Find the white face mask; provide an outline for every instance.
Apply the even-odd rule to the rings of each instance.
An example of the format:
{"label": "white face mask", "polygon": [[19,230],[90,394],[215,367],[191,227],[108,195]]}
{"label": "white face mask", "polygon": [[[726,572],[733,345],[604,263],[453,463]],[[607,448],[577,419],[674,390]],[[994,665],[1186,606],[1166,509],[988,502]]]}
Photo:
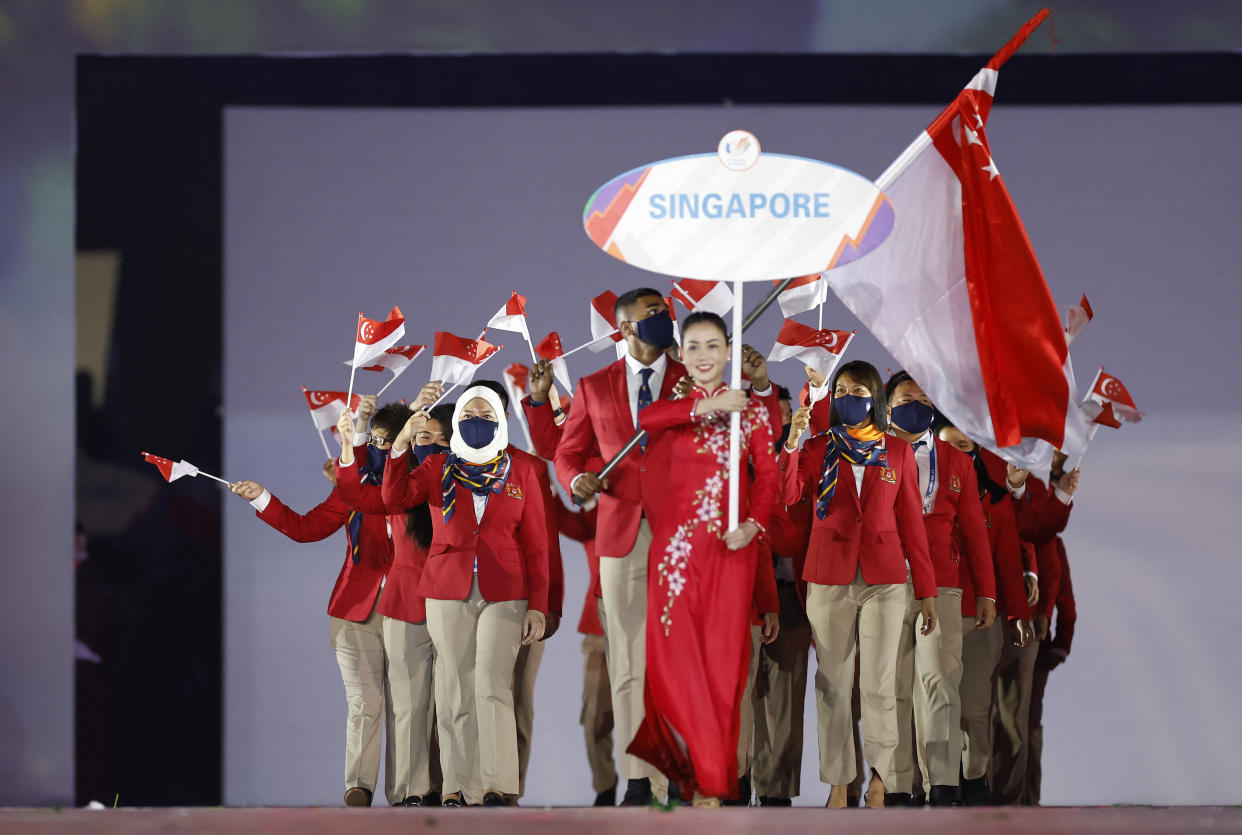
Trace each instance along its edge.
{"label": "white face mask", "polygon": [[[491,388],[483,386],[472,386],[463,393],[456,403],[452,420],[454,431],[450,443],[450,450],[460,458],[472,463],[482,463],[495,458],[508,446],[507,418],[499,396]],[[459,429],[464,406],[476,398],[481,398],[485,400],[499,419],[495,435],[489,444],[481,448],[475,448],[467,444]]]}

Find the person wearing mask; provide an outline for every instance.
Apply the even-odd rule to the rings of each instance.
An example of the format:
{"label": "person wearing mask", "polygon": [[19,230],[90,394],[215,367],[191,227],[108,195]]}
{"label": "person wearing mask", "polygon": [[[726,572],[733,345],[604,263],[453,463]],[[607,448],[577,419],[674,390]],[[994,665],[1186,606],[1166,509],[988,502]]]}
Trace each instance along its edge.
{"label": "person wearing mask", "polygon": [[514,672],[519,649],[542,638],[547,623],[549,585],[547,513],[536,467],[529,460],[509,454],[504,406],[494,389],[476,384],[465,391],[454,408],[449,453],[431,453],[411,472],[402,458],[425,415],[415,413],[394,441],[384,475],[383,492],[385,504],[408,507],[423,503],[431,506],[433,537],[417,591],[427,600],[427,625],[436,652],[435,697],[444,781],[443,805],[456,806],[482,801],[483,806],[508,806],[507,797],[519,794],[517,731],[514,710]]}
{"label": "person wearing mask", "polygon": [[815,505],[803,579],[808,583],[806,608],[814,639],[818,665],[816,687],[820,750],[820,779],[831,785],[828,807],[845,808],[848,785],[855,776],[855,755],[851,724],[851,693],[856,655],[858,659],[863,746],[872,773],[865,797],[869,807],[883,808],[885,788],[897,782],[896,674],[898,646],[907,605],[907,562],[923,624],[921,632],[929,635],[936,627],[936,579],[929,557],[915,457],[908,443],[884,433],[888,426],[881,376],[871,364],[857,360],[838,367],[831,381],[830,426],[798,448],[801,437],[811,421],[809,406],[796,411],[785,447],[784,504],[792,505],[809,496]]}
{"label": "person wearing mask", "polygon": [[[396,402],[382,407],[371,420],[371,433],[358,435],[346,412],[338,424],[343,450],[338,462],[337,477],[343,499],[353,508],[367,514],[386,514],[393,547],[393,559],[377,609],[382,618],[393,743],[393,780],[405,806],[438,806],[442,781],[433,702],[433,675],[434,653],[426,623],[425,604],[417,589],[432,534],[430,513],[425,503],[411,508],[384,505],[380,481],[389,447],[414,410],[432,405],[439,394],[428,385],[411,406]],[[415,455],[407,457],[410,467],[431,451],[444,448],[452,406],[437,406],[415,442]]]}
{"label": "person wearing mask", "polygon": [[[636,434],[640,413],[658,400],[667,398],[686,371],[684,365],[668,358],[664,350],[674,345],[673,320],[660,292],[642,287],[619,296],[614,312],[628,351],[623,358],[579,380],[555,456],[556,474],[563,487],[583,503],[598,497],[599,504],[595,545],[600,559],[601,618],[604,628],[616,737],[624,752],[632,740],[644,713],[643,688],[646,663],[647,578],[651,538],[650,507],[662,500],[663,485],[656,495],[644,494],[644,473],[664,469],[665,463],[654,460],[646,443],[623,460],[606,480],[586,466],[591,459],[609,460]],[[622,805],[645,806],[666,794],[666,781],[659,771],[631,754],[620,755],[620,771],[627,784]]]}
{"label": "person wearing mask", "polygon": [[[392,547],[385,515],[357,513],[344,501],[336,481],[336,472],[330,460],[323,471],[334,486],[326,499],[303,515],[293,511],[256,481],[246,480],[231,483],[230,490],[250,502],[260,519],[296,542],[318,542],[345,528],[347,535],[345,558],[329,600],[329,640],[335,652],[346,694],[347,711],[344,780],[346,806],[370,806],[378,779],[383,723],[390,715],[385,689],[385,654],[381,615],[376,611],[385,577],[392,563]],[[406,795],[397,788],[394,778],[394,730],[390,722],[386,755],[386,798],[393,805],[403,803]],[[359,404],[357,421],[364,427],[376,406],[375,396],[364,396]]]}
{"label": "person wearing mask", "polygon": [[[652,544],[651,571],[648,576],[647,663],[645,715],[627,751],[654,765],[699,806],[719,806],[721,799],[737,797],[740,714],[750,659],[750,628],[758,554],[753,540],[767,529],[779,485],[768,406],[723,383],[729,344],[725,322],[716,314],[695,312],[682,325],[682,354],[694,386],[685,398],[655,402],[639,415],[639,425],[648,432],[649,453],[677,463],[674,471],[645,474],[644,489],[662,492],[661,508],[651,514]],[[742,468],[738,528],[727,530],[730,459],[730,412],[740,412],[742,453],[754,469],[753,481]],[[763,612],[761,640],[769,644],[779,632],[778,613]]]}
{"label": "person wearing mask", "polygon": [[[931,806],[951,806],[960,804],[959,774],[962,749],[960,690],[963,634],[961,572],[970,572],[977,619],[972,628],[987,629],[996,616],[995,581],[974,468],[969,458],[930,432],[936,409],[918,383],[905,371],[897,371],[886,384],[890,433],[911,445],[917,468],[924,523],[937,585],[937,629],[927,634],[919,634],[912,588],[899,647],[897,679],[898,733],[898,784],[885,799],[886,805],[908,805],[911,793],[925,796]],[[915,750],[920,774],[914,772]]]}

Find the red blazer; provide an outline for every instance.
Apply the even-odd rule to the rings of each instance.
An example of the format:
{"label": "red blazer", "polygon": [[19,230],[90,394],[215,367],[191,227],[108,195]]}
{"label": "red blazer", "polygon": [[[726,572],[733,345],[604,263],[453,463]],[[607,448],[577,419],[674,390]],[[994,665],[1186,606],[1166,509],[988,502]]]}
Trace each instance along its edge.
{"label": "red blazer", "polygon": [[780,613],[780,602],[773,564],[771,541],[767,536],[760,536],[756,538],[756,570],[754,582],[753,621],[754,625],[762,625],[762,615],[769,613]]}
{"label": "red blazer", "polygon": [[[1023,554],[1016,527],[1013,501],[1007,493],[994,503],[988,496],[980,501],[991,554],[997,593],[996,597],[998,612],[1011,619],[1029,617],[1023,574]],[[976,613],[974,583],[967,566],[962,565],[958,574],[963,591],[962,608],[964,616],[973,617]],[[1006,476],[1006,462],[985,448],[981,453],[990,478],[998,484],[1004,485]]]}
{"label": "red blazer", "polygon": [[813,510],[813,504],[807,497],[796,504],[788,506],[778,504],[774,507],[769,530],[773,552],[777,556],[791,559],[798,595],[801,602],[805,607],[806,593],[806,583],[803,579],[808,548]]}
{"label": "red blazer", "polygon": [[[540,457],[550,461],[554,460],[561,439],[564,423],[557,425],[553,416],[553,410],[549,401],[538,406],[534,406],[529,395],[521,399],[520,405],[526,418],[535,452]],[[562,404],[567,416],[570,411],[569,404]]]}
{"label": "red blazer", "polygon": [[1041,613],[1051,617],[1059,588],[1061,566],[1055,542],[1056,537],[1065,529],[1072,506],[1061,502],[1050,487],[1037,477],[1030,475],[1026,480],[1026,491],[1021,499],[1014,499],[1016,521],[1020,538],[1034,545],[1040,594],[1037,607],[1031,614]]}
{"label": "red blazer", "polygon": [[[573,479],[587,470],[587,460],[597,456],[609,461],[635,433],[636,429],[630,413],[626,363],[624,358],[580,379],[555,455],[557,477],[566,490],[570,492]],[[644,499],[640,479],[644,472],[666,470],[669,462],[655,459],[637,450],[624,459],[609,476],[610,489],[600,494],[596,550],[601,557],[621,557],[629,553],[636,540]],[[670,359],[667,363],[660,392],[654,395],[654,400],[667,399],[678,381],[686,373],[684,365]],[[659,501],[659,496],[647,497],[649,501]]]}
{"label": "red blazer", "polygon": [[[366,514],[363,519],[359,540],[360,563],[354,565],[347,541],[345,559],[329,599],[328,614],[334,617],[357,622],[364,621],[370,616],[383,581],[392,561],[392,546],[389,540],[385,516]],[[345,526],[351,509],[342,499],[339,488],[334,488],[325,500],[305,514],[295,513],[273,495],[267,507],[256,516],[294,541],[303,543],[323,540]]]}
{"label": "red blazer", "polygon": [[[866,466],[861,498],[856,490],[853,470],[849,462],[841,461],[836,489],[824,520],[813,513],[809,546],[803,580],[823,585],[845,585],[853,583],[861,562],[862,578],[869,584],[906,583],[908,561],[916,598],[936,597],[936,577],[930,559],[918,488],[918,473],[910,444],[888,435],[883,441],[888,451],[887,466]],[[800,451],[781,453],[785,460],[785,505],[792,505],[817,493],[827,442],[822,433],[808,440]]]}
{"label": "red blazer", "polygon": [[555,507],[560,501],[553,491],[546,460],[510,445],[507,450],[511,455],[523,457],[529,461],[538,479],[542,494],[547,531],[549,584],[548,589],[548,603],[549,611],[556,614],[558,618],[562,617],[564,598],[564,572]]}
{"label": "red blazer", "polygon": [[381,615],[411,623],[420,623],[426,620],[425,600],[417,591],[428,552],[406,533],[406,516],[404,507],[386,505],[383,500],[381,487],[377,484],[362,484],[360,480],[360,468],[365,459],[365,446],[355,448],[355,466],[341,468],[338,461],[336,469],[339,491],[346,504],[369,515],[386,516],[391,533],[393,552],[393,558],[377,609]]}
{"label": "red blazer", "polygon": [[[946,442],[935,439],[937,459],[937,486],[932,512],[923,516],[937,587],[960,587],[959,573],[970,573],[972,581],[972,597],[986,597],[995,600],[997,594],[990,547],[978,493],[977,479],[972,459]],[[964,564],[961,559],[963,553],[966,558]]]}
{"label": "red blazer", "polygon": [[1051,641],[1051,647],[1063,650],[1066,654],[1070,652],[1076,619],[1076,608],[1066,553],[1062,539],[1058,536],[1056,540],[1060,566],[1060,579],[1058,591],[1055,597],[1056,616],[1055,635]]}
{"label": "red blazer", "polygon": [[426,598],[462,601],[469,596],[477,558],[479,590],[486,601],[528,600],[528,607],[547,614],[549,589],[548,518],[538,473],[543,464],[534,465],[529,456],[511,455],[511,471],[504,491],[490,495],[480,524],[475,518],[472,492],[455,484],[456,510],[446,525],[442,513],[441,475],[448,456],[442,453],[427,456],[415,470],[405,473],[406,463],[401,457],[387,459],[381,495],[387,505],[408,507],[425,502],[431,507],[433,538],[417,591]]}

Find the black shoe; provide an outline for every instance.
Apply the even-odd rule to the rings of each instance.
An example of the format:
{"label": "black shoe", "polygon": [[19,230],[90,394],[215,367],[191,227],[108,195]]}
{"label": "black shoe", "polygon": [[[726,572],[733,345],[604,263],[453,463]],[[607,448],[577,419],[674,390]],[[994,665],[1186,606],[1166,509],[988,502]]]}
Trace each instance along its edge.
{"label": "black shoe", "polygon": [[683,797],[680,787],[675,781],[669,781],[666,799],[666,805],[671,805],[675,803],[682,805],[689,805],[690,799]]}
{"label": "black shoe", "polygon": [[373,795],[371,791],[363,787],[354,786],[348,789],[344,795],[344,802],[347,807],[370,807]]}
{"label": "black shoe", "polygon": [[421,805],[424,807],[437,807],[441,806],[441,797],[439,792],[435,790],[431,790],[423,796]]}
{"label": "black shoe", "polygon": [[485,793],[482,804],[485,807],[508,807],[508,802],[503,794],[496,792],[490,791]]}
{"label": "black shoe", "polygon": [[985,806],[990,805],[990,790],[986,777],[974,779],[962,779],[960,788],[962,803],[966,806]]}
{"label": "black shoe", "polygon": [[886,792],[884,795],[884,804],[885,808],[896,807],[909,807],[911,804],[911,794],[904,792],[894,792],[890,793]]}
{"label": "black shoe", "polygon": [[935,807],[953,807],[961,805],[961,798],[959,786],[933,785],[930,793],[928,797],[928,805]]}
{"label": "black shoe", "polygon": [[627,781],[627,788],[621,804],[623,806],[649,806],[653,798],[650,781],[647,777],[639,779],[631,779]]}
{"label": "black shoe", "polygon": [[856,795],[847,793],[847,808],[857,808],[860,804],[862,799],[861,794]]}
{"label": "black shoe", "polygon": [[927,805],[927,800],[925,794],[921,793],[911,795],[908,805],[913,808],[921,808]]}
{"label": "black shoe", "polygon": [[752,793],[751,782],[749,772],[738,778],[738,797],[735,799],[727,799],[722,801],[722,805],[733,807],[750,807]]}
{"label": "black shoe", "polygon": [[789,798],[784,798],[760,796],[757,800],[759,807],[792,807],[792,800]]}
{"label": "black shoe", "polygon": [[466,806],[462,794],[459,792],[454,792],[443,796],[440,805],[444,807],[451,807],[456,808]]}
{"label": "black shoe", "polygon": [[393,804],[394,806],[413,807],[422,807],[424,804],[424,796],[412,795],[403,799],[405,800]]}
{"label": "black shoe", "polygon": [[613,785],[597,794],[594,801],[593,806],[600,807],[612,807],[616,806],[617,783],[615,781]]}

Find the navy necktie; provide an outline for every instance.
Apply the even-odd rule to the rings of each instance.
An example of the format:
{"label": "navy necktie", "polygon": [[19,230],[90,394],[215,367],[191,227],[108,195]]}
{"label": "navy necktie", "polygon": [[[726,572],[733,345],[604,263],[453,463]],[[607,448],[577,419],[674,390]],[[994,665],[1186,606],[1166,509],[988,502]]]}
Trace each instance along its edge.
{"label": "navy necktie", "polygon": [[[654,370],[650,368],[644,368],[639,371],[642,377],[642,381],[639,388],[637,402],[637,412],[639,413],[653,402],[653,398],[649,382]],[[645,450],[646,442],[645,436],[640,443],[640,448]]]}
{"label": "navy necktie", "polygon": [[927,446],[926,441],[919,440],[913,443],[912,446],[912,451],[917,452],[920,447]]}

